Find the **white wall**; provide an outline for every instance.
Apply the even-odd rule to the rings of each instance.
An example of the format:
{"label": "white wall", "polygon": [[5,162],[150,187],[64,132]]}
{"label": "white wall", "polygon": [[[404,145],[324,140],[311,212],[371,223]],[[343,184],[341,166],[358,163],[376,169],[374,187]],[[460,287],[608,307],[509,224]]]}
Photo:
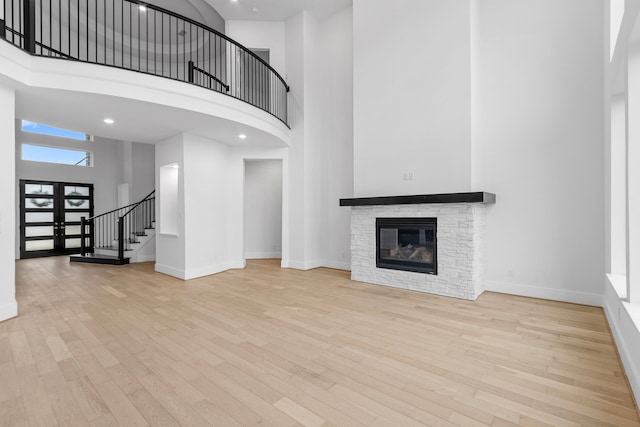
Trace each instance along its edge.
{"label": "white wall", "polygon": [[473,189],[497,193],[497,203],[488,210],[486,286],[490,290],[597,305],[601,303],[605,256],[604,248],[603,89],[603,2],[596,0],[580,0],[521,2],[506,0],[475,0],[473,4],[473,52],[474,86],[472,107],[473,117]]}
{"label": "white wall", "polygon": [[155,187],[155,176],[154,172],[155,164],[155,144],[132,143],[132,184],[130,189],[131,199],[132,203],[138,202],[148,195]]}
{"label": "white wall", "polygon": [[[5,161],[0,171],[0,200],[4,201],[0,205],[0,321],[16,316],[18,308],[15,296],[15,249],[14,245],[16,232],[15,225],[16,219],[14,206],[9,202],[15,198],[16,186],[15,163],[11,161]],[[4,156],[8,159],[13,159],[15,148],[15,122],[15,93],[12,89],[0,84],[0,139]]]}
{"label": "white wall", "polygon": [[244,208],[244,247],[246,259],[265,258],[282,258],[282,169],[283,165],[281,160],[246,160],[244,166],[245,173]]}
{"label": "white wall", "polygon": [[233,233],[228,226],[228,169],[229,147],[216,141],[193,135],[184,134],[184,209],[185,233],[185,278],[189,279],[219,272],[228,269],[228,246],[229,232]]}
{"label": "white wall", "polygon": [[306,237],[305,232],[305,197],[310,197],[305,191],[305,119],[305,79],[304,56],[305,52],[304,43],[304,13],[300,13],[286,21],[286,38],[285,42],[287,81],[291,89],[288,99],[289,120],[291,125],[288,170],[287,172],[291,178],[289,184],[289,195],[290,203],[288,215],[290,228],[289,245],[290,251],[288,256],[283,255],[282,266],[301,269],[312,268],[312,265],[306,263],[305,242]]}
{"label": "white wall", "polygon": [[324,265],[324,256],[323,249],[326,236],[325,207],[326,191],[325,178],[323,174],[327,158],[324,136],[323,132],[327,125],[323,121],[321,116],[324,108],[331,108],[322,101],[326,85],[322,71],[323,62],[320,51],[321,47],[322,35],[319,21],[311,14],[303,11],[303,30],[302,34],[303,44],[304,96],[304,174],[304,237],[304,269],[312,268]]}
{"label": "white wall", "polygon": [[322,132],[321,143],[325,151],[325,160],[322,170],[324,199],[322,203],[324,211],[323,236],[323,265],[334,268],[350,270],[350,208],[339,206],[339,199],[353,196],[354,167],[353,138],[353,10],[349,7],[322,21],[320,30],[322,35],[320,50],[321,55],[322,99],[323,107],[319,113]]}
{"label": "white wall", "polygon": [[[354,147],[354,195],[358,197],[469,191],[471,185],[470,86],[470,13],[469,0],[397,0],[390,8],[388,3],[365,0],[353,0]],[[403,181],[404,172],[413,172],[414,180]]]}
{"label": "white wall", "polygon": [[226,20],[226,35],[241,44],[250,49],[268,49],[270,56],[270,64],[286,81],[285,52],[285,22],[279,22]]}
{"label": "white wall", "polygon": [[289,98],[289,115],[292,129],[289,153],[290,193],[290,258],[283,257],[283,266],[304,269],[326,266],[349,269],[349,210],[338,206],[339,199],[353,195],[353,121],[352,12],[350,7],[320,22],[305,11],[291,18],[286,23],[286,63],[288,82],[291,87]]}

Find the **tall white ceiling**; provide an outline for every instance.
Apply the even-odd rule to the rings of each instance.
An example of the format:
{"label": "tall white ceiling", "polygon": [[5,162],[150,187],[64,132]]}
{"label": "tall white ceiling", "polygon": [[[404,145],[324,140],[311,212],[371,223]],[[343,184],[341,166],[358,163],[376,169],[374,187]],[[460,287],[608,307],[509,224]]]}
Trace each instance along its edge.
{"label": "tall white ceiling", "polygon": [[[350,5],[353,0],[239,0],[235,1],[227,0],[205,0],[218,11],[219,14],[226,20],[245,20],[268,21],[284,21],[303,10],[307,10],[320,19],[326,18]],[[252,10],[257,9],[256,13]]]}

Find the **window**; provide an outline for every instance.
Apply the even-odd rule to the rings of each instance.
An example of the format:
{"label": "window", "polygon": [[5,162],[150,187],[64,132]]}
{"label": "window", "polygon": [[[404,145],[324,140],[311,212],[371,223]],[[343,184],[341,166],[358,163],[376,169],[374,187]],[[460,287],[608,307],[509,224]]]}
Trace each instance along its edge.
{"label": "window", "polygon": [[92,167],[92,152],[62,148],[51,147],[27,144],[22,144],[22,160],[70,165]]}
{"label": "window", "polygon": [[84,141],[90,139],[86,133],[79,132],[62,129],[42,124],[32,122],[24,120],[22,120],[22,132],[28,132],[71,139],[82,140]]}

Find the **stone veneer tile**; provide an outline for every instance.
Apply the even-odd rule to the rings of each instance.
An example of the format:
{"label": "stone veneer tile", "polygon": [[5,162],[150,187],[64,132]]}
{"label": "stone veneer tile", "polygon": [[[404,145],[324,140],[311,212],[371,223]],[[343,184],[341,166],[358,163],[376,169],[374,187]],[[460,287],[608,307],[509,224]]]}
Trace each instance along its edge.
{"label": "stone veneer tile", "polygon": [[[465,299],[474,300],[484,291],[483,279],[484,261],[485,205],[477,203],[457,203],[455,204],[431,204],[356,206],[351,208],[351,238],[352,280]],[[378,217],[437,217],[438,261],[437,275],[377,268],[375,252],[376,232],[375,222]]]}

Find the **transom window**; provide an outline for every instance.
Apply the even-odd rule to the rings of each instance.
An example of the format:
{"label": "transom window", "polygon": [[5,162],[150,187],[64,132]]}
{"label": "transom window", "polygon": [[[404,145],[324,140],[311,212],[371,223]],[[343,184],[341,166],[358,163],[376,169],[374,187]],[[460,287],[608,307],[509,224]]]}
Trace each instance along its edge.
{"label": "transom window", "polygon": [[22,144],[22,160],[79,166],[92,167],[92,152],[82,150],[76,150],[64,148],[52,147],[28,144]]}
{"label": "transom window", "polygon": [[88,135],[85,133],[68,130],[55,127],[38,123],[32,122],[26,120],[22,120],[22,131],[27,132],[40,134],[84,141],[90,139]]}

